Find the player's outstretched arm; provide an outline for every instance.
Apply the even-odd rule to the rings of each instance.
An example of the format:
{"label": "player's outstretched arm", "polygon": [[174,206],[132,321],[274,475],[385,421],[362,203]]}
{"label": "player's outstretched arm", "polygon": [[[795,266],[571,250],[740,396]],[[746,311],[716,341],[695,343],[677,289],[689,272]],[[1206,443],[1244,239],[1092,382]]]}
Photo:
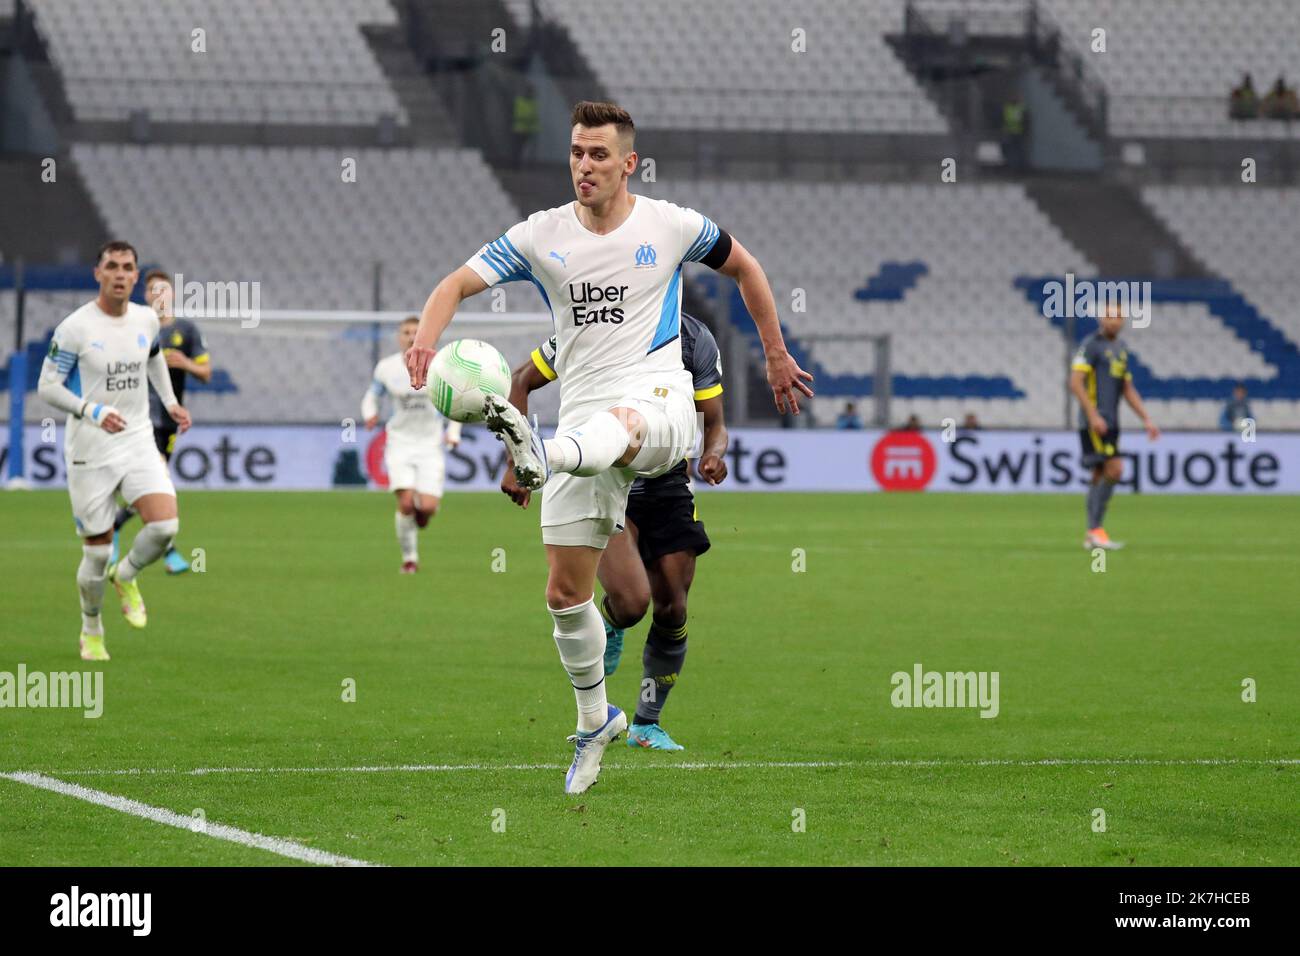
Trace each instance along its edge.
{"label": "player's outstretched arm", "polygon": [[720,484],[726,478],[728,473],[725,458],[729,442],[729,438],[725,425],[722,396],[717,396],[708,399],[696,401],[696,409],[703,414],[703,442],[701,455],[697,467],[700,477],[709,484],[714,485]]}
{"label": "player's outstretched arm", "polygon": [[483,291],[488,287],[486,282],[467,266],[462,266],[438,283],[426,302],[422,311],[414,343],[406,355],[406,364],[413,388],[418,389],[426,385],[428,368],[435,351],[434,347],[443,332],[450,323],[460,303],[467,298]]}
{"label": "player's outstretched arm", "polygon": [[757,327],[766,358],[768,382],[772,388],[777,411],[784,414],[788,407],[795,415],[799,413],[798,392],[812,398],[814,393],[806,383],[813,380],[812,374],[801,369],[786,349],[772,292],[764,271],[756,259],[733,236],[730,254],[718,271],[734,279],[737,283],[743,300]]}
{"label": "player's outstretched arm", "polygon": [[[550,380],[540,370],[531,357],[513,370],[509,400],[525,417],[528,413],[528,397],[531,392],[547,385]],[[531,491],[519,485],[514,475],[513,464],[507,451],[505,460],[506,464],[500,489],[522,508],[527,508],[531,497]]]}
{"label": "player's outstretched arm", "polygon": [[1125,399],[1142,421],[1148,436],[1150,440],[1156,440],[1160,434],[1158,427],[1153,422],[1146,411],[1139,394],[1130,377],[1125,382],[1123,394]]}

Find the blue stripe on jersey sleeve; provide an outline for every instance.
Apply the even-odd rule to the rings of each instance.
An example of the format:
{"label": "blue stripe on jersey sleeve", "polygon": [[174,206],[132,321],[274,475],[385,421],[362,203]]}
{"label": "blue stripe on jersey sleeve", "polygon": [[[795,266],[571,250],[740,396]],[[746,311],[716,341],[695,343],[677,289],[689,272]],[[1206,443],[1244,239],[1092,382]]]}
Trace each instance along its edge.
{"label": "blue stripe on jersey sleeve", "polygon": [[681,314],[679,293],[680,289],[681,269],[680,264],[675,271],[665,293],[658,325],[647,354],[652,352],[676,339],[680,333]]}
{"label": "blue stripe on jersey sleeve", "polygon": [[532,272],[531,266],[527,259],[516,249],[507,236],[503,234],[499,240],[509,252],[518,262],[523,271],[530,273]]}
{"label": "blue stripe on jersey sleeve", "polygon": [[683,261],[699,261],[711,250],[719,235],[718,227],[707,217],[703,217],[702,227],[695,241],[683,257]]}
{"label": "blue stripe on jersey sleeve", "polygon": [[373,379],[370,391],[377,397],[382,397],[386,391],[385,385],[378,379]]}
{"label": "blue stripe on jersey sleeve", "polygon": [[491,249],[506,266],[510,275],[519,276],[530,271],[525,262],[507,248],[503,237],[490,244]]}
{"label": "blue stripe on jersey sleeve", "polygon": [[499,258],[488,245],[480,255],[481,259],[490,265],[493,269],[503,281],[507,280],[511,274],[508,267],[502,262],[498,265]]}

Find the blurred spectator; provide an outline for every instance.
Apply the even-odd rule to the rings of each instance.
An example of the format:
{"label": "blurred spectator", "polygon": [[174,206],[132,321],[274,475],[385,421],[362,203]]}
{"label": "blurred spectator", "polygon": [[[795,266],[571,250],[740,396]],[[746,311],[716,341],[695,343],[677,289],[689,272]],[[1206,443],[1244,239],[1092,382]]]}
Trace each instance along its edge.
{"label": "blurred spectator", "polygon": [[540,130],[540,119],[538,103],[532,84],[526,81],[515,97],[513,104],[512,128],[515,144],[515,167],[521,166],[526,156],[530,159],[534,159],[532,147]]}
{"label": "blurred spectator", "polygon": [[899,426],[898,431],[922,431],[922,426],[920,420],[916,414],[911,414],[903,425]]}
{"label": "blurred spectator", "polygon": [[1229,116],[1233,119],[1250,119],[1257,118],[1259,114],[1259,100],[1253,85],[1253,81],[1250,74],[1246,72],[1240,85],[1232,90],[1230,101]]}
{"label": "blurred spectator", "polygon": [[980,430],[981,427],[974,413],[968,412],[965,416],[960,429],[966,431]]}
{"label": "blurred spectator", "polygon": [[863,428],[862,422],[856,411],[856,406],[852,401],[845,404],[844,410],[837,417],[835,423],[835,428],[843,430],[854,430]]}
{"label": "blurred spectator", "polygon": [[1220,418],[1220,429],[1226,431],[1237,431],[1241,426],[1242,420],[1253,418],[1247,399],[1247,391],[1244,383],[1239,383],[1234,387],[1232,397],[1225,405]]}
{"label": "blurred spectator", "polygon": [[1025,137],[1027,118],[1026,109],[1022,97],[1018,93],[1004,103],[1002,118],[1002,149],[1005,162],[1011,169],[1024,169],[1026,160]]}
{"label": "blurred spectator", "polygon": [[1300,104],[1297,100],[1296,90],[1287,87],[1283,76],[1279,75],[1277,81],[1264,98],[1262,112],[1265,117],[1276,119],[1289,120],[1300,116]]}

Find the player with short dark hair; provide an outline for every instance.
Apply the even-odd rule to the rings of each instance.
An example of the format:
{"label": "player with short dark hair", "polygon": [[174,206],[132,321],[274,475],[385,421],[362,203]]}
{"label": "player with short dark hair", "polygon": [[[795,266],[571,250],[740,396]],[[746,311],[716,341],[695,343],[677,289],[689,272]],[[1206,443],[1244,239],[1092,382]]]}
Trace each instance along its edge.
{"label": "player with short dark hair", "polygon": [[[687,651],[687,598],[694,575],[696,557],[710,549],[710,541],[698,516],[687,459],[658,478],[639,477],[630,489],[622,533],[611,537],[596,572],[605,593],[600,608],[606,627],[605,676],[614,673],[620,660],[625,631],[639,623],[653,600],[654,611],[642,658],[643,672],[638,706],[628,732],[628,746],[662,750],[683,750],[659,723],[667,697],[679,679]],[[703,445],[698,467],[701,479],[717,485],[727,476],[725,457],[728,441],[723,412],[721,358],[716,341],[705,324],[683,311],[681,318],[682,361],[693,376],[695,407],[703,419]],[[554,335],[513,372],[510,402],[526,415],[529,393],[556,379]],[[518,505],[527,508],[531,492],[517,484],[510,461],[500,486]]]}
{"label": "player with short dark hair", "polygon": [[774,299],[763,268],[740,242],[699,212],[628,191],[629,180],[638,167],[631,116],[613,103],[581,103],[574,109],[568,161],[575,201],[534,213],[482,247],[465,264],[442,279],[427,300],[407,363],[413,387],[425,386],[436,343],[463,300],[501,283],[526,280],[539,289],[551,312],[557,335],[556,369],[562,384],[557,437],[543,441],[521,414],[502,397],[489,394],[484,401],[484,424],[508,448],[520,486],[535,490],[547,485],[541,508],[542,536],[548,563],[546,598],[556,647],[574,690],[578,716],[573,757],[564,784],[566,793],[582,794],[596,782],[605,748],[627,728],[627,715],[607,701],[603,670],[606,635],[593,595],[600,555],[625,514],[630,487],[637,475],[656,477],[674,469],[695,444],[697,429],[690,374],[682,364],[679,334],[683,267],[696,261],[735,280],[765,352],[768,380],[779,412],[798,411],[798,394],[812,396],[811,375],[800,368],[785,346]]}
{"label": "player with short dark hair", "polygon": [[1157,439],[1160,433],[1147,414],[1127,366],[1128,350],[1119,336],[1125,317],[1117,306],[1103,308],[1098,331],[1083,341],[1072,362],[1069,386],[1080,405],[1080,435],[1083,465],[1093,471],[1087,497],[1087,532],[1083,545],[1085,549],[1101,548],[1113,551],[1124,546],[1110,539],[1103,527],[1104,515],[1115,485],[1122,476],[1123,463],[1119,451],[1119,403],[1122,396],[1140,417],[1151,440]]}
{"label": "player with short dark hair", "polygon": [[[106,580],[114,585],[121,599],[123,615],[134,628],[147,625],[147,611],[136,579],[141,570],[161,557],[180,527],[174,486],[151,441],[148,413],[148,387],[157,388],[167,413],[182,432],[190,426],[189,414],[175,397],[158,341],[159,319],[153,311],[129,300],[138,277],[138,256],[129,243],[115,241],[102,247],[94,271],[99,295],[64,319],[56,328],[39,377],[38,396],[67,415],[63,447],[76,532],[83,538],[83,557],[76,576],[81,602],[81,657],[87,660],[108,661],[101,610]],[[145,524],[120,562],[109,562],[115,498],[119,493],[139,512]]]}
{"label": "player with short dark hair", "polygon": [[[144,276],[144,296],[147,305],[153,308],[159,319],[159,342],[177,401],[182,403],[188,374],[205,383],[211,380],[213,368],[205,341],[198,327],[192,320],[176,317],[174,313],[174,289],[171,277],[162,269],[151,269]],[[149,387],[149,409],[155,444],[164,461],[169,463],[174,451],[178,431],[177,426],[165,409],[156,389]],[[169,575],[181,574],[189,570],[190,565],[176,548],[173,540],[164,557],[164,567]],[[120,548],[120,530],[136,512],[129,505],[118,510],[114,523],[111,561],[116,561]]]}

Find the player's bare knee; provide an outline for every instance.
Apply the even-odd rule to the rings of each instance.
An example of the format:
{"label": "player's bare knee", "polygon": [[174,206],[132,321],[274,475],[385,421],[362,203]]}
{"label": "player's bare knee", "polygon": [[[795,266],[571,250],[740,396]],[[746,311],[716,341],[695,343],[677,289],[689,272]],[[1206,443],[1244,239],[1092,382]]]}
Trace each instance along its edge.
{"label": "player's bare knee", "polygon": [[1116,483],[1122,478],[1123,468],[1123,463],[1121,458],[1111,458],[1106,461],[1104,468],[1104,474],[1106,479]]}
{"label": "player's bare knee", "polygon": [[678,629],[686,623],[687,617],[686,594],[675,595],[666,601],[656,602],[653,617],[655,624],[662,628]]}
{"label": "player's bare knee", "polygon": [[625,407],[618,407],[610,410],[612,414],[623,424],[628,433],[628,445],[626,451],[613,463],[619,467],[624,467],[631,463],[641,449],[647,427],[644,417],[638,412],[633,409]]}
{"label": "player's bare knee", "polygon": [[634,626],[644,618],[649,609],[651,601],[649,591],[633,590],[629,591],[609,594],[609,600],[615,618],[620,626],[624,628],[629,628]]}
{"label": "player's bare knee", "polygon": [[401,491],[397,493],[397,507],[399,512],[404,515],[413,515],[415,511],[413,497],[409,491]]}

